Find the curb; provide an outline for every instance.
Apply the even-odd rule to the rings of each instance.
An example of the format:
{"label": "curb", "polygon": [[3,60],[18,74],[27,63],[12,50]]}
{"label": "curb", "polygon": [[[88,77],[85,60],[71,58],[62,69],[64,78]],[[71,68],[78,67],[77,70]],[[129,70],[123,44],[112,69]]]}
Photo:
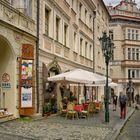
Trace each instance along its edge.
{"label": "curb", "polygon": [[116,129],[115,127],[116,131],[111,138],[111,140],[116,140],[116,139],[119,135],[121,131],[121,130],[127,122],[131,116],[132,116],[135,111],[135,108],[133,108],[128,114],[126,118],[118,127],[116,125]]}

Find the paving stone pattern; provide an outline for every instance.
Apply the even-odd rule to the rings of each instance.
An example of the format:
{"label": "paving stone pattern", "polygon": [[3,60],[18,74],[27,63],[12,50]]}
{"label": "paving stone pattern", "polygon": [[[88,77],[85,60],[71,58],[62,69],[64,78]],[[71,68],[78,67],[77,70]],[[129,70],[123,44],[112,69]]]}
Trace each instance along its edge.
{"label": "paving stone pattern", "polygon": [[[111,140],[111,138],[116,131],[117,129],[117,124],[125,120],[120,120],[119,115],[119,110],[115,112],[114,113],[111,109],[110,112],[110,123],[104,123],[104,111],[101,112],[94,115],[87,119],[77,119],[71,120],[61,116],[56,116],[44,117],[43,119],[34,121],[24,122],[20,120],[17,120],[4,123],[0,124],[0,140],[107,140]],[[128,111],[130,110],[132,109],[128,109]]]}
{"label": "paving stone pattern", "polygon": [[121,133],[117,139],[118,140],[140,140],[140,110],[136,110],[132,117],[128,120],[126,124],[122,130]]}

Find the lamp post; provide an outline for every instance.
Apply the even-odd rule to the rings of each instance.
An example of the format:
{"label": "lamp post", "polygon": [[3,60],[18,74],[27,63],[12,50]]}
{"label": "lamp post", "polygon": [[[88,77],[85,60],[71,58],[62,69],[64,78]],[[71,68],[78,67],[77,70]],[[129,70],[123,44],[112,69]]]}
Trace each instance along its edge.
{"label": "lamp post", "polygon": [[104,98],[105,110],[105,122],[109,122],[109,93],[108,78],[108,68],[109,62],[112,56],[114,47],[113,48],[114,44],[113,45],[112,41],[109,36],[107,36],[106,32],[103,32],[103,36],[99,39],[101,43],[103,54],[105,58],[106,70],[106,80],[105,91],[104,96],[105,94]]}

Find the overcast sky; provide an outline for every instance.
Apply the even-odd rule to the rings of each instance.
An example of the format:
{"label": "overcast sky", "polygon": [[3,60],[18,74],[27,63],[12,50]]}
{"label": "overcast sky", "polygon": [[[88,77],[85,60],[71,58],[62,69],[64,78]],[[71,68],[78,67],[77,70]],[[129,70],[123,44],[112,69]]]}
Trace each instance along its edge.
{"label": "overcast sky", "polygon": [[[110,2],[111,5],[115,5],[118,4],[121,0],[102,0],[106,3],[105,4],[109,5]],[[136,4],[137,2],[139,9],[140,7],[140,0],[135,0]]]}

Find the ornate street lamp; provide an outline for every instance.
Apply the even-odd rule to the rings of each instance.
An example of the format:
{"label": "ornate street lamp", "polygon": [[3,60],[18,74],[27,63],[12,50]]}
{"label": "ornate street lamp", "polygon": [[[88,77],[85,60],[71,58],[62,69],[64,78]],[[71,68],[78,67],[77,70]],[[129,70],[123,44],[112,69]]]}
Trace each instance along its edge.
{"label": "ornate street lamp", "polygon": [[105,110],[105,122],[109,122],[109,93],[108,78],[108,68],[109,62],[111,58],[113,53],[114,45],[112,42],[112,41],[109,36],[107,36],[106,32],[103,32],[103,36],[100,38],[99,39],[101,43],[103,54],[105,58],[106,68],[106,80],[105,91],[104,96],[105,94],[104,98]]}
{"label": "ornate street lamp", "polygon": [[128,105],[131,106],[131,105],[132,100],[134,104],[134,86],[133,88],[134,84],[132,81],[132,79],[129,75],[128,80],[126,92],[128,99]]}

